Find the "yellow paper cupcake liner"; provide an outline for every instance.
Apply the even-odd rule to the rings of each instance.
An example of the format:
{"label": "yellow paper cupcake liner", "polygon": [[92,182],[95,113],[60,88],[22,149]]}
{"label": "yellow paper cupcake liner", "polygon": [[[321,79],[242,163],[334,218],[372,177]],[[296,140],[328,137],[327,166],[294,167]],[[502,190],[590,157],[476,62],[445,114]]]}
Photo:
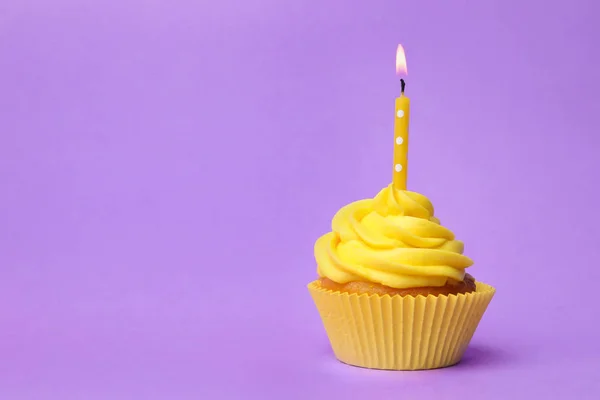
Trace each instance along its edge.
{"label": "yellow paper cupcake liner", "polygon": [[485,311],[495,292],[494,288],[486,284],[478,282],[476,291],[469,294],[430,296],[399,296],[361,295],[336,292],[321,288],[317,280],[307,285],[320,314],[335,355],[339,360],[347,364],[369,368],[395,370],[418,370],[439,368],[454,365],[460,361]]}

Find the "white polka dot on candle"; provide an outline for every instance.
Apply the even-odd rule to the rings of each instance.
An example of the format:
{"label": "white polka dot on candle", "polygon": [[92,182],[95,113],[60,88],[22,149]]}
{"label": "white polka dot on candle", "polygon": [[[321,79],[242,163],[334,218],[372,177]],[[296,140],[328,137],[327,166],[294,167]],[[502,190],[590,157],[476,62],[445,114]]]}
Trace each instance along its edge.
{"label": "white polka dot on candle", "polygon": [[402,171],[402,167],[403,168],[401,164],[396,164],[395,167],[395,171],[398,172]]}
{"label": "white polka dot on candle", "polygon": [[396,143],[397,145],[401,145],[403,143],[403,139],[402,137],[398,137],[397,139],[396,137]]}
{"label": "white polka dot on candle", "polygon": [[397,116],[398,118],[402,118],[404,115],[404,111],[402,110],[398,110],[397,112]]}

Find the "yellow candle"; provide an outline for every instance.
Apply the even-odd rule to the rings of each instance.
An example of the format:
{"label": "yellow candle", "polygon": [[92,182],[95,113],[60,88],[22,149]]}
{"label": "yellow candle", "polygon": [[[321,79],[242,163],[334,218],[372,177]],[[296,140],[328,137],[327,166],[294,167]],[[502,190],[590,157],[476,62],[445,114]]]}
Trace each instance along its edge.
{"label": "yellow candle", "polygon": [[395,116],[394,131],[393,184],[394,188],[401,190],[405,190],[407,186],[407,172],[409,128],[410,100],[402,93],[395,101]]}
{"label": "yellow candle", "polygon": [[[405,84],[404,80],[401,80],[401,95],[395,101],[394,145],[393,170],[393,187],[398,190],[406,190],[407,182],[408,152],[410,101],[404,94]],[[398,75],[407,75],[407,70],[406,59],[404,50],[402,46],[398,45],[396,56],[396,71]]]}

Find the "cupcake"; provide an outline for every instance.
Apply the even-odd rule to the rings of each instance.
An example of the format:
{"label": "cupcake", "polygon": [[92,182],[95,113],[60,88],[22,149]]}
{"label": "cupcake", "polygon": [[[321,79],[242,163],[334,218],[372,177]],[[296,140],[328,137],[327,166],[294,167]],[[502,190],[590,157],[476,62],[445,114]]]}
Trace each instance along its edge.
{"label": "cupcake", "polygon": [[319,312],[336,358],[347,364],[369,368],[395,370],[415,370],[439,368],[454,365],[460,361],[495,291],[491,286],[477,281],[466,271],[474,262],[463,254],[464,244],[434,216],[434,208],[428,198],[412,191],[396,189],[391,183],[373,198],[353,202],[339,210],[332,220],[332,231],[320,237],[313,246],[319,278],[307,285]]}
{"label": "cupcake", "polygon": [[[354,202],[340,209],[332,220],[332,231],[319,238],[314,247],[318,276],[308,287],[320,314],[335,355],[342,362],[361,367],[396,370],[414,370],[439,368],[453,365],[459,362],[496,289],[478,281],[465,272],[474,262],[463,254],[464,246],[449,229],[441,225],[428,198],[418,193],[406,190],[409,132],[410,101],[405,94],[406,81],[400,78],[401,94],[395,101],[393,179],[392,183],[373,198]],[[396,55],[396,72],[404,77],[407,72],[404,48],[399,44]]]}

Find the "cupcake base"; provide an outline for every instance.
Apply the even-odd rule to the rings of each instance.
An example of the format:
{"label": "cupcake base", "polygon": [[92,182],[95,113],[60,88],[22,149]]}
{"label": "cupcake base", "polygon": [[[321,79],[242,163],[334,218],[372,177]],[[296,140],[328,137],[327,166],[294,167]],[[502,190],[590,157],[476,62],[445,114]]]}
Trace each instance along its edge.
{"label": "cupcake base", "polygon": [[495,292],[495,288],[480,282],[476,282],[476,291],[469,293],[461,294],[418,296],[395,296],[372,294],[360,294],[334,291],[323,288],[318,280],[309,284],[308,288],[320,314],[335,355],[343,363],[366,368],[394,370],[416,370],[442,368],[456,364],[460,361],[472,337],[475,330]]}
{"label": "cupcake base", "polygon": [[476,283],[474,278],[470,275],[466,274],[463,281],[458,282],[454,281],[449,281],[446,285],[439,287],[428,287],[406,288],[399,289],[390,287],[376,283],[359,281],[340,284],[325,277],[320,278],[314,283],[325,289],[335,292],[346,292],[350,294],[355,293],[359,295],[364,294],[376,294],[381,296],[386,295],[393,296],[397,295],[404,296],[410,296],[447,295],[464,293],[468,293],[476,291]]}

